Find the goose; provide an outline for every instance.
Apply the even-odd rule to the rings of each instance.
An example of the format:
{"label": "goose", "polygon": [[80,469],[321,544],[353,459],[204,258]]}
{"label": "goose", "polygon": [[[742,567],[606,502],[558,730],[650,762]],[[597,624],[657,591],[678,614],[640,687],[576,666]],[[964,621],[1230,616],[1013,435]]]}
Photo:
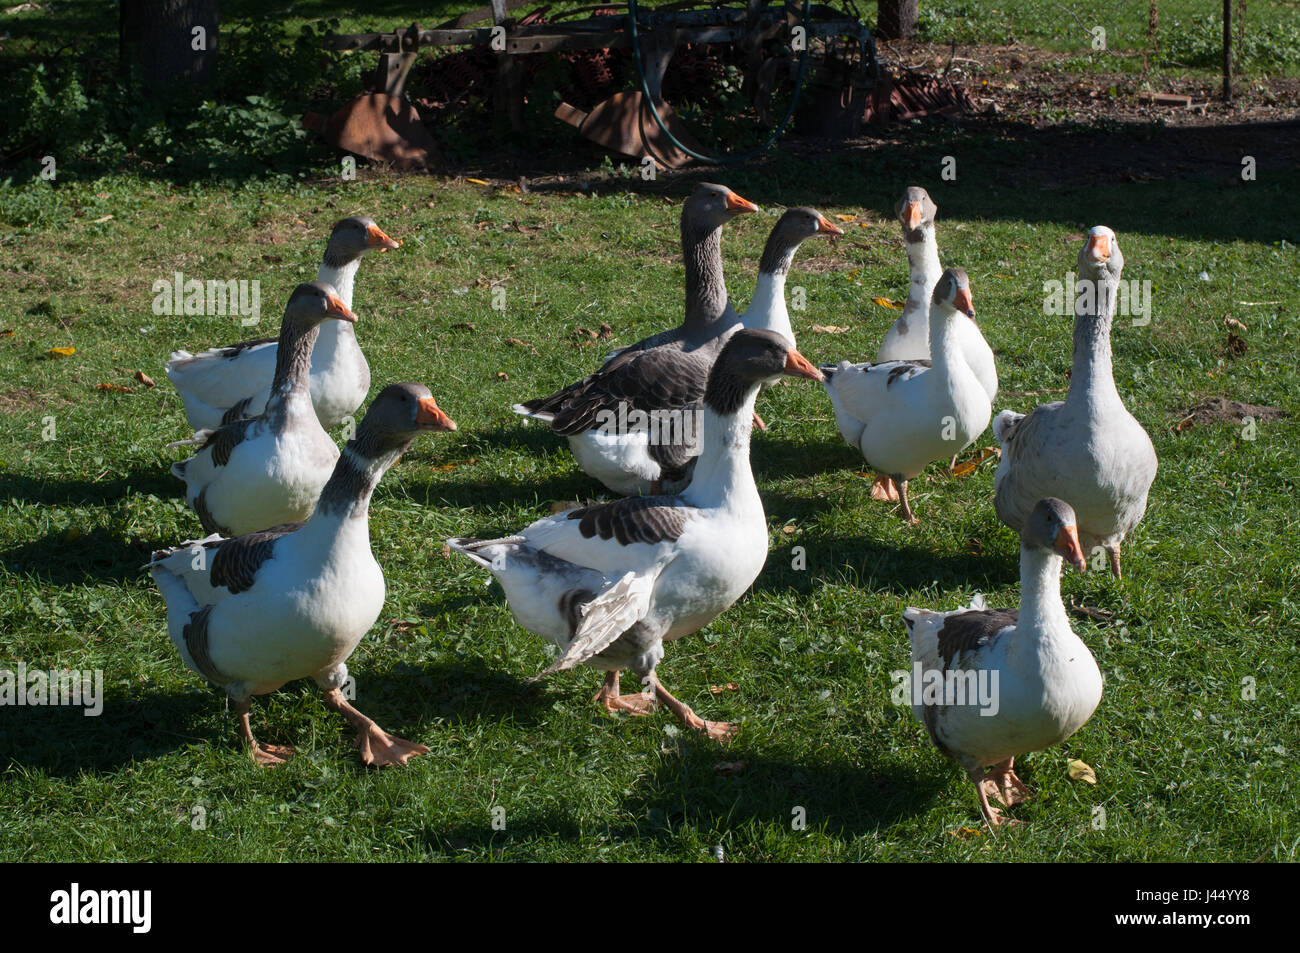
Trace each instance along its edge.
{"label": "goose", "polygon": [[[734,603],[754,581],[766,560],[768,537],[766,519],[748,460],[752,414],[760,384],[786,375],[821,380],[820,372],[774,331],[744,329],[730,339],[712,369],[703,402],[702,449],[691,484],[679,495],[632,497],[573,509],[541,519],[516,534],[500,539],[452,538],[446,544],[491,571],[502,587],[516,622],[558,646],[560,657],[537,677],[583,664],[608,673],[595,700],[610,712],[648,713],[661,702],[685,725],[719,741],[729,740],[739,729],[727,723],[705,721],[666,690],[655,673],[667,642],[697,632]],[[620,695],[619,672],[630,668],[648,688],[644,695]]]}
{"label": "goose", "polygon": [[[1066,740],[1088,721],[1100,702],[1104,680],[1087,645],[1072,630],[1059,590],[1063,558],[1081,572],[1086,567],[1074,509],[1057,498],[1044,498],[1034,505],[1020,533],[1021,607],[1017,610],[987,610],[978,596],[970,608],[941,612],[908,607],[902,616],[909,633],[913,666],[912,712],[926,728],[936,748],[965,768],[977,791],[981,812],[991,827],[1007,821],[988,801],[990,793],[1006,806],[1024,800],[1031,793],[1014,772],[1014,758],[1025,752],[1045,749]],[[990,696],[973,702],[970,687],[983,679]],[[955,692],[934,693],[945,697],[927,697],[938,684],[954,687]]]}
{"label": "goose", "polygon": [[219,687],[231,698],[253,761],[271,767],[291,757],[292,749],[258,743],[248,723],[251,697],[272,692],[293,679],[312,677],[323,691],[325,705],[345,717],[357,731],[356,746],[367,765],[403,764],[429,748],[390,735],[348,703],[342,690],[349,679],[346,661],[379,615],[386,595],[383,572],[370,551],[368,505],[379,479],[424,430],[448,431],[457,429],[423,385],[408,383],[388,385],[376,398],[338,460],[310,519],[228,539],[213,535],[154,553],[149,569],[166,602],[169,635],[186,666]]}
{"label": "goose", "polygon": [[199,430],[190,439],[167,445],[200,447],[192,458],[172,465],[171,473],[186,483],[186,502],[197,514],[205,532],[234,536],[309,518],[339,456],[337,446],[322,427],[312,407],[308,379],[312,356],[322,323],[332,318],[348,322],[357,320],[331,285],[321,282],[299,284],[287,303],[277,348],[277,364],[266,408],[256,417],[245,417],[212,430]]}
{"label": "goose", "polygon": [[1090,555],[1107,554],[1112,575],[1121,578],[1121,542],[1142,518],[1159,463],[1150,436],[1126,408],[1114,384],[1110,338],[1116,294],[1125,261],[1113,231],[1103,225],[1092,228],[1078,257],[1078,286],[1071,375],[1066,400],[1041,405],[1026,416],[1004,409],[994,421],[993,430],[1003,452],[994,479],[996,512],[1003,523],[1018,532],[1038,499],[1051,494],[1069,500],[1078,514],[1080,540]]}
{"label": "goose", "polygon": [[877,364],[851,364],[847,361],[823,368],[839,431],[848,444],[859,449],[870,466],[880,474],[873,486],[873,497],[900,499],[903,519],[910,524],[918,523],[908,503],[907,482],[931,462],[944,459],[972,442],[988,426],[992,411],[988,396],[957,349],[955,327],[974,313],[968,277],[961,269],[946,269],[935,286],[930,311],[931,361],[895,361]]}
{"label": "goose", "polygon": [[[259,415],[266,405],[277,362],[277,339],[269,338],[209,349],[195,355],[183,350],[172,352],[165,371],[182,397],[188,421],[193,429],[214,429],[241,417]],[[370,386],[370,370],[349,323],[336,322],[323,327],[312,359],[310,383],[312,401],[322,425],[328,430],[344,422],[363,402]],[[366,216],[341,219],[333,228],[319,268],[318,280],[333,285],[344,305],[351,309],[355,274],[366,252],[373,249],[383,251],[400,247]]]}
{"label": "goose", "polygon": [[[881,363],[898,360],[927,361],[931,355],[928,314],[929,302],[942,270],[938,253],[935,224],[937,207],[925,189],[913,186],[908,188],[894,209],[900,223],[909,261],[909,292],[903,313],[893,325],[878,350],[875,361]],[[974,320],[965,318],[957,321],[955,328],[958,349],[988,394],[990,402],[995,402],[999,386],[994,355]],[[950,461],[949,470],[955,468],[957,457],[955,452]]]}
{"label": "goose", "polygon": [[[842,234],[842,230],[813,208],[793,208],[783,213],[774,226],[765,245],[754,294],[744,315],[702,344],[680,348],[668,345],[639,350],[630,348],[620,352],[594,374],[541,401],[533,401],[514,409],[549,423],[553,431],[568,438],[571,450],[582,469],[609,489],[624,496],[680,491],[689,481],[692,462],[699,453],[698,413],[712,366],[731,335],[741,328],[776,331],[794,349],[796,345],[784,295],[785,281],[797,250],[808,237]],[[721,317],[710,326],[717,328],[727,319]],[[766,427],[756,415],[756,424]]]}

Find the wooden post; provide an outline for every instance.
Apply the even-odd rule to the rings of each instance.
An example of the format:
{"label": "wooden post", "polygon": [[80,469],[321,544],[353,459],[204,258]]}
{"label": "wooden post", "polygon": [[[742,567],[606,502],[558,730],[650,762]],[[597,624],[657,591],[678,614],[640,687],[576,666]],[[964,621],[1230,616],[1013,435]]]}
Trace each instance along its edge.
{"label": "wooden post", "polygon": [[1232,0],[1223,0],[1223,94],[1224,100],[1230,102],[1233,96],[1232,81]]}
{"label": "wooden post", "polygon": [[919,0],[877,0],[877,32],[881,38],[888,40],[916,37],[917,33],[919,14]]}

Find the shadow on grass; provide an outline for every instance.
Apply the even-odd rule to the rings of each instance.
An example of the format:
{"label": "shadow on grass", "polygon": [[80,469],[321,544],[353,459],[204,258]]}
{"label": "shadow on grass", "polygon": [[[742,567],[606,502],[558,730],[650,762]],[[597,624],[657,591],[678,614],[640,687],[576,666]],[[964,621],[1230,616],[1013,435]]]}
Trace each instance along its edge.
{"label": "shadow on grass", "polygon": [[183,497],[184,484],[170,475],[164,466],[156,469],[140,470],[126,477],[101,481],[72,480],[64,481],[37,478],[10,472],[0,472],[0,499],[10,499],[55,506],[103,506],[143,494],[152,494],[161,498]]}
{"label": "shadow on grass", "polygon": [[[0,750],[6,752],[0,762],[0,771],[13,769],[38,770],[53,776],[68,778],[87,772],[114,772],[136,761],[163,756],[184,745],[209,741],[207,729],[197,726],[212,715],[213,706],[221,703],[215,695],[198,690],[179,693],[150,692],[125,696],[105,692],[102,713],[90,718],[82,707],[56,706],[0,707]],[[233,733],[226,739],[229,744],[237,740]]]}
{"label": "shadow on grass", "polygon": [[0,550],[0,564],[12,573],[32,576],[59,586],[98,582],[138,582],[148,579],[144,568],[154,550],[176,544],[180,540],[162,541],[124,538],[113,530],[99,527],[74,538],[69,539],[69,529],[58,529],[37,540]]}
{"label": "shadow on grass", "polygon": [[[860,766],[748,756],[741,750],[722,749],[709,743],[683,742],[683,756],[664,765],[623,802],[623,812],[637,819],[583,832],[573,813],[553,809],[510,818],[507,830],[493,830],[489,822],[423,831],[420,839],[427,849],[441,853],[480,851],[502,854],[514,847],[558,841],[574,844],[591,841],[593,855],[610,843],[640,844],[652,839],[666,850],[679,850],[683,827],[707,839],[727,835],[749,825],[787,829],[799,814],[804,816],[807,830],[817,830],[832,838],[849,841],[926,812],[950,781],[939,769],[923,774],[897,762],[887,761]],[[746,766],[740,776],[729,776],[716,770],[719,762],[741,760]]]}

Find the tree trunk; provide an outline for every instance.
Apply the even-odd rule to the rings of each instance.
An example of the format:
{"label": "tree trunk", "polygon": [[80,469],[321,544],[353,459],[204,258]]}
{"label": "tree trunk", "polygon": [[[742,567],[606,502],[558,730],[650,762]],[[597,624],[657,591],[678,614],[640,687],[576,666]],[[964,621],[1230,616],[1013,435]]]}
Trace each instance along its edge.
{"label": "tree trunk", "polygon": [[119,69],[124,75],[129,73],[132,64],[138,64],[143,88],[147,91],[158,91],[182,79],[198,84],[206,84],[211,80],[216,63],[219,13],[217,0],[120,0],[119,17]]}
{"label": "tree trunk", "polygon": [[1232,0],[1223,0],[1223,96],[1225,101],[1231,101],[1233,96],[1232,81]]}
{"label": "tree trunk", "polygon": [[877,0],[877,34],[885,40],[912,38],[917,35],[919,12],[919,0]]}

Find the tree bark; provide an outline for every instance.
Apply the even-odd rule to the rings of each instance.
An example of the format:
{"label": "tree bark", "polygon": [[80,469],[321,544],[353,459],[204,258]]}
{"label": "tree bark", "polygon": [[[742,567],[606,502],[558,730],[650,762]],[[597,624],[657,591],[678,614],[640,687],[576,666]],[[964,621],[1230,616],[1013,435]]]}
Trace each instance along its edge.
{"label": "tree bark", "polygon": [[1232,77],[1232,0],[1223,0],[1223,96],[1225,101],[1231,101],[1233,96]]}
{"label": "tree bark", "polygon": [[883,39],[890,40],[916,37],[919,15],[919,0],[877,0],[877,33]]}
{"label": "tree bark", "polygon": [[139,64],[142,87],[146,92],[159,90],[182,79],[201,85],[211,81],[216,63],[219,15],[218,0],[119,0],[119,69],[124,75],[129,73],[132,64]]}

